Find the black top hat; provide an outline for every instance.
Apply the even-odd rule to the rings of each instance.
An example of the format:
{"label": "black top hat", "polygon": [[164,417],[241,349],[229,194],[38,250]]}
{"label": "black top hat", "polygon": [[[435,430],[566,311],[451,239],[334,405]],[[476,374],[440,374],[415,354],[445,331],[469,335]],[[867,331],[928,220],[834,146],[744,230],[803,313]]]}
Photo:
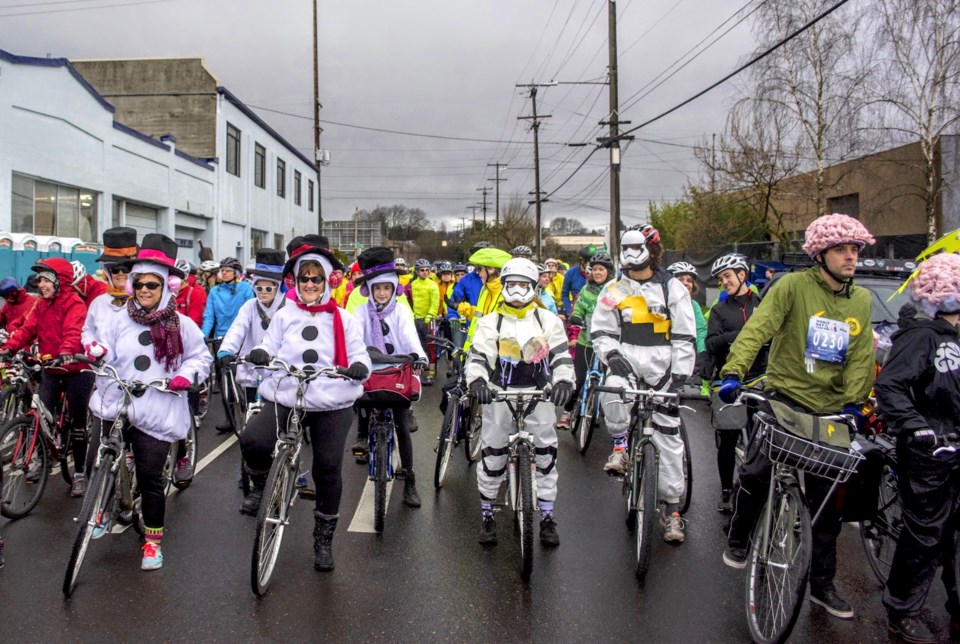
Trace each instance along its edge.
{"label": "black top hat", "polygon": [[286,275],[292,272],[297,259],[302,255],[308,253],[320,254],[329,260],[334,270],[343,270],[344,267],[340,261],[329,248],[329,242],[326,236],[311,234],[295,237],[286,247],[289,258],[283,268],[282,275]]}
{"label": "black top hat", "polygon": [[362,275],[355,282],[355,286],[359,286],[370,279],[383,274],[391,274],[399,275],[407,274],[405,270],[396,268],[394,254],[391,249],[384,247],[372,247],[362,251],[357,259]]}
{"label": "black top hat", "polygon": [[282,280],[282,273],[285,260],[285,252],[273,249],[260,249],[256,252],[255,267],[250,273],[255,277],[261,277],[278,281]]}
{"label": "black top hat", "polygon": [[134,263],[145,262],[154,263],[167,267],[170,275],[178,276],[182,279],[187,276],[180,270],[175,267],[178,247],[175,241],[164,235],[157,233],[150,233],[145,235],[136,258],[127,262],[131,267]]}
{"label": "black top hat", "polygon": [[132,259],[136,257],[138,250],[136,239],[138,234],[135,229],[127,227],[117,227],[108,229],[103,232],[103,254],[95,261],[102,262],[121,262],[125,260]]}

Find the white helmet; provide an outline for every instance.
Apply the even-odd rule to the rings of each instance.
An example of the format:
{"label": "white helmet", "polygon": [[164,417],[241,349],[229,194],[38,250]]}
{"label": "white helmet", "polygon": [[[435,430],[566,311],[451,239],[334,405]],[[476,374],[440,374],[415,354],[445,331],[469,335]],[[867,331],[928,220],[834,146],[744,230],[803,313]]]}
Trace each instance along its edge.
{"label": "white helmet", "polygon": [[203,261],[200,266],[200,270],[204,272],[218,272],[220,268],[220,263],[210,260]]}
{"label": "white helmet", "polygon": [[678,277],[681,275],[687,274],[697,278],[698,274],[696,268],[688,262],[679,261],[668,266],[666,271]]}
{"label": "white helmet", "polygon": [[500,272],[500,278],[503,285],[503,298],[508,303],[518,303],[525,305],[531,302],[535,295],[536,286],[539,280],[539,272],[536,264],[526,258],[515,258],[506,262]]}
{"label": "white helmet", "polygon": [[721,272],[728,269],[732,269],[736,271],[745,271],[749,272],[749,266],[746,256],[736,253],[730,253],[720,257],[713,263],[710,274],[714,277],[718,277]]}
{"label": "white helmet", "polygon": [[74,260],[70,262],[73,272],[73,279],[71,283],[73,285],[75,285],[83,279],[87,274],[86,266],[77,260]]}
{"label": "white helmet", "polygon": [[623,270],[636,269],[642,269],[649,265],[650,258],[650,254],[646,244],[646,238],[643,232],[639,229],[632,228],[625,231],[622,235],[620,241],[620,265]]}

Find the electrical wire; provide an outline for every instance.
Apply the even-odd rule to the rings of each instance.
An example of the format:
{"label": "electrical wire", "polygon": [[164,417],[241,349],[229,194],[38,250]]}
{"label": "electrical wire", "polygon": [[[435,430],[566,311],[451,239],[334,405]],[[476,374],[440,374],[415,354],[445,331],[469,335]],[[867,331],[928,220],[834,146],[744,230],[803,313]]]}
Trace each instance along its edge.
{"label": "electrical wire", "polygon": [[[172,2],[175,0],[142,0],[135,2],[131,2],[93,6],[67,8],[25,12],[0,14],[0,18],[28,16],[52,14],[83,11],[88,11],[102,9],[108,9],[142,5],[155,4]],[[2,11],[15,6],[27,6],[25,5],[11,5],[7,7],[0,7]]]}

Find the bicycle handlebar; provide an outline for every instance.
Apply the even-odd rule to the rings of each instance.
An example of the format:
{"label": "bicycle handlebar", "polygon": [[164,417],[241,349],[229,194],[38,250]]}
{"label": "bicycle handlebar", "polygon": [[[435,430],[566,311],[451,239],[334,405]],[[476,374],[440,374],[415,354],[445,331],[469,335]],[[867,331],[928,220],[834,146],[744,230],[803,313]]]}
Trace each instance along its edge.
{"label": "bicycle handlebar", "polygon": [[149,381],[127,380],[120,378],[118,371],[111,365],[98,363],[81,354],[75,354],[73,359],[96,368],[84,370],[90,372],[99,377],[104,377],[112,380],[116,383],[123,389],[132,392],[141,391],[148,387],[156,390],[160,392],[180,396],[182,392],[166,389],[169,383],[169,379],[154,379]]}
{"label": "bicycle handlebar", "polygon": [[495,401],[520,400],[527,399],[543,399],[548,398],[550,394],[550,389],[524,389],[502,390],[491,389],[492,399]]}
{"label": "bicycle handlebar", "polygon": [[623,398],[630,397],[637,398],[641,397],[650,398],[663,398],[669,400],[678,400],[682,398],[681,394],[677,393],[660,391],[649,389],[644,390],[625,387],[614,387],[602,385],[595,385],[594,390],[601,393],[608,393],[620,395]]}
{"label": "bicycle handlebar", "polygon": [[249,364],[256,369],[261,369],[271,371],[284,371],[288,375],[304,382],[310,381],[320,376],[324,376],[337,379],[349,379],[339,367],[315,367],[310,371],[290,364],[278,358],[273,358],[269,365],[258,365],[249,361],[244,357],[237,356],[235,362]]}

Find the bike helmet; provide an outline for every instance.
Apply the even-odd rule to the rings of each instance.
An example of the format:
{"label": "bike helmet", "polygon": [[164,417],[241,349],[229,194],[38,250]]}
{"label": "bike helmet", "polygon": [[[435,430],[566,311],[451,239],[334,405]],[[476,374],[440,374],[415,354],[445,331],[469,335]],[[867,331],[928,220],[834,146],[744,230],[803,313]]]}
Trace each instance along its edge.
{"label": "bike helmet", "polygon": [[546,273],[550,273],[551,271],[550,270],[545,263],[538,263],[537,266],[538,271],[541,276]]}
{"label": "bike helmet", "polygon": [[190,262],[184,259],[177,259],[175,263],[175,267],[181,271],[186,275],[190,275],[194,272],[195,268]]}
{"label": "bike helmet", "polygon": [[612,257],[606,252],[597,252],[590,259],[589,265],[591,268],[596,264],[603,265],[607,270],[611,277],[615,269],[614,268],[614,263]]}
{"label": "bike helmet", "polygon": [[736,271],[745,271],[749,273],[749,264],[747,259],[744,255],[737,253],[730,253],[717,258],[714,262],[711,268],[711,275],[717,278],[722,271],[729,269]]}
{"label": "bike helmet", "polygon": [[396,258],[394,263],[397,268],[407,268],[407,263],[405,259],[403,258]]}
{"label": "bike helmet", "polygon": [[74,260],[70,262],[73,272],[73,276],[71,284],[75,285],[81,281],[87,274],[87,269],[82,263],[77,260]]}
{"label": "bike helmet", "polygon": [[935,317],[937,312],[950,314],[960,312],[960,255],[949,253],[941,253],[930,258],[921,264],[910,283],[912,299],[917,302],[919,308],[931,317]]}
{"label": "bike helmet", "polygon": [[650,255],[647,245],[646,237],[641,227],[634,227],[627,230],[621,235],[620,244],[620,262],[621,266],[624,270],[635,269],[643,269],[650,265]]}
{"label": "bike helmet", "polygon": [[206,260],[201,263],[199,267],[201,271],[209,273],[217,272],[221,266],[217,262],[210,260]]}
{"label": "bike helmet", "polygon": [[18,291],[19,291],[20,287],[16,279],[12,277],[8,277],[0,281],[0,297],[6,297],[12,295]]}
{"label": "bike helmet", "polygon": [[837,213],[818,217],[806,229],[803,249],[811,258],[816,260],[817,255],[831,248],[844,244],[856,244],[861,251],[867,245],[875,244],[875,239],[862,223],[850,216]]}
{"label": "bike helmet", "polygon": [[431,269],[432,267],[430,261],[424,258],[416,259],[415,265],[415,269],[419,271],[421,269]]}
{"label": "bike helmet", "polygon": [[677,277],[685,274],[690,275],[696,279],[698,276],[697,270],[693,265],[683,261],[679,261],[668,266],[666,271]]}
{"label": "bike helmet", "polygon": [[538,267],[529,259],[521,258],[515,258],[506,262],[501,270],[500,280],[503,285],[503,297],[506,302],[525,305],[531,302],[535,295],[535,288],[539,279]]}
{"label": "bike helmet", "polygon": [[653,243],[660,243],[660,235],[658,230],[649,224],[644,224],[639,227],[639,229],[643,234],[645,239],[648,244]]}
{"label": "bike helmet", "polygon": [[597,252],[597,248],[593,245],[588,245],[590,246],[585,246],[579,249],[578,256],[581,261],[587,261]]}
{"label": "bike helmet", "polygon": [[519,245],[511,250],[510,253],[514,258],[524,258],[529,259],[533,257],[533,252],[531,248],[525,245]]}
{"label": "bike helmet", "polygon": [[440,261],[437,266],[437,273],[440,274],[448,272],[453,272],[454,268],[451,262],[447,261]]}
{"label": "bike helmet", "polygon": [[554,265],[554,270],[558,269],[559,267],[559,261],[554,258],[548,258],[544,261],[544,265],[545,264],[549,267],[550,263]]}
{"label": "bike helmet", "polygon": [[225,257],[221,262],[219,267],[222,269],[225,268],[233,270],[237,275],[243,273],[243,267],[241,263],[237,258],[231,257]]}
{"label": "bike helmet", "polygon": [[467,266],[461,263],[459,263],[454,265],[452,269],[454,273],[464,273],[468,272],[468,270]]}

